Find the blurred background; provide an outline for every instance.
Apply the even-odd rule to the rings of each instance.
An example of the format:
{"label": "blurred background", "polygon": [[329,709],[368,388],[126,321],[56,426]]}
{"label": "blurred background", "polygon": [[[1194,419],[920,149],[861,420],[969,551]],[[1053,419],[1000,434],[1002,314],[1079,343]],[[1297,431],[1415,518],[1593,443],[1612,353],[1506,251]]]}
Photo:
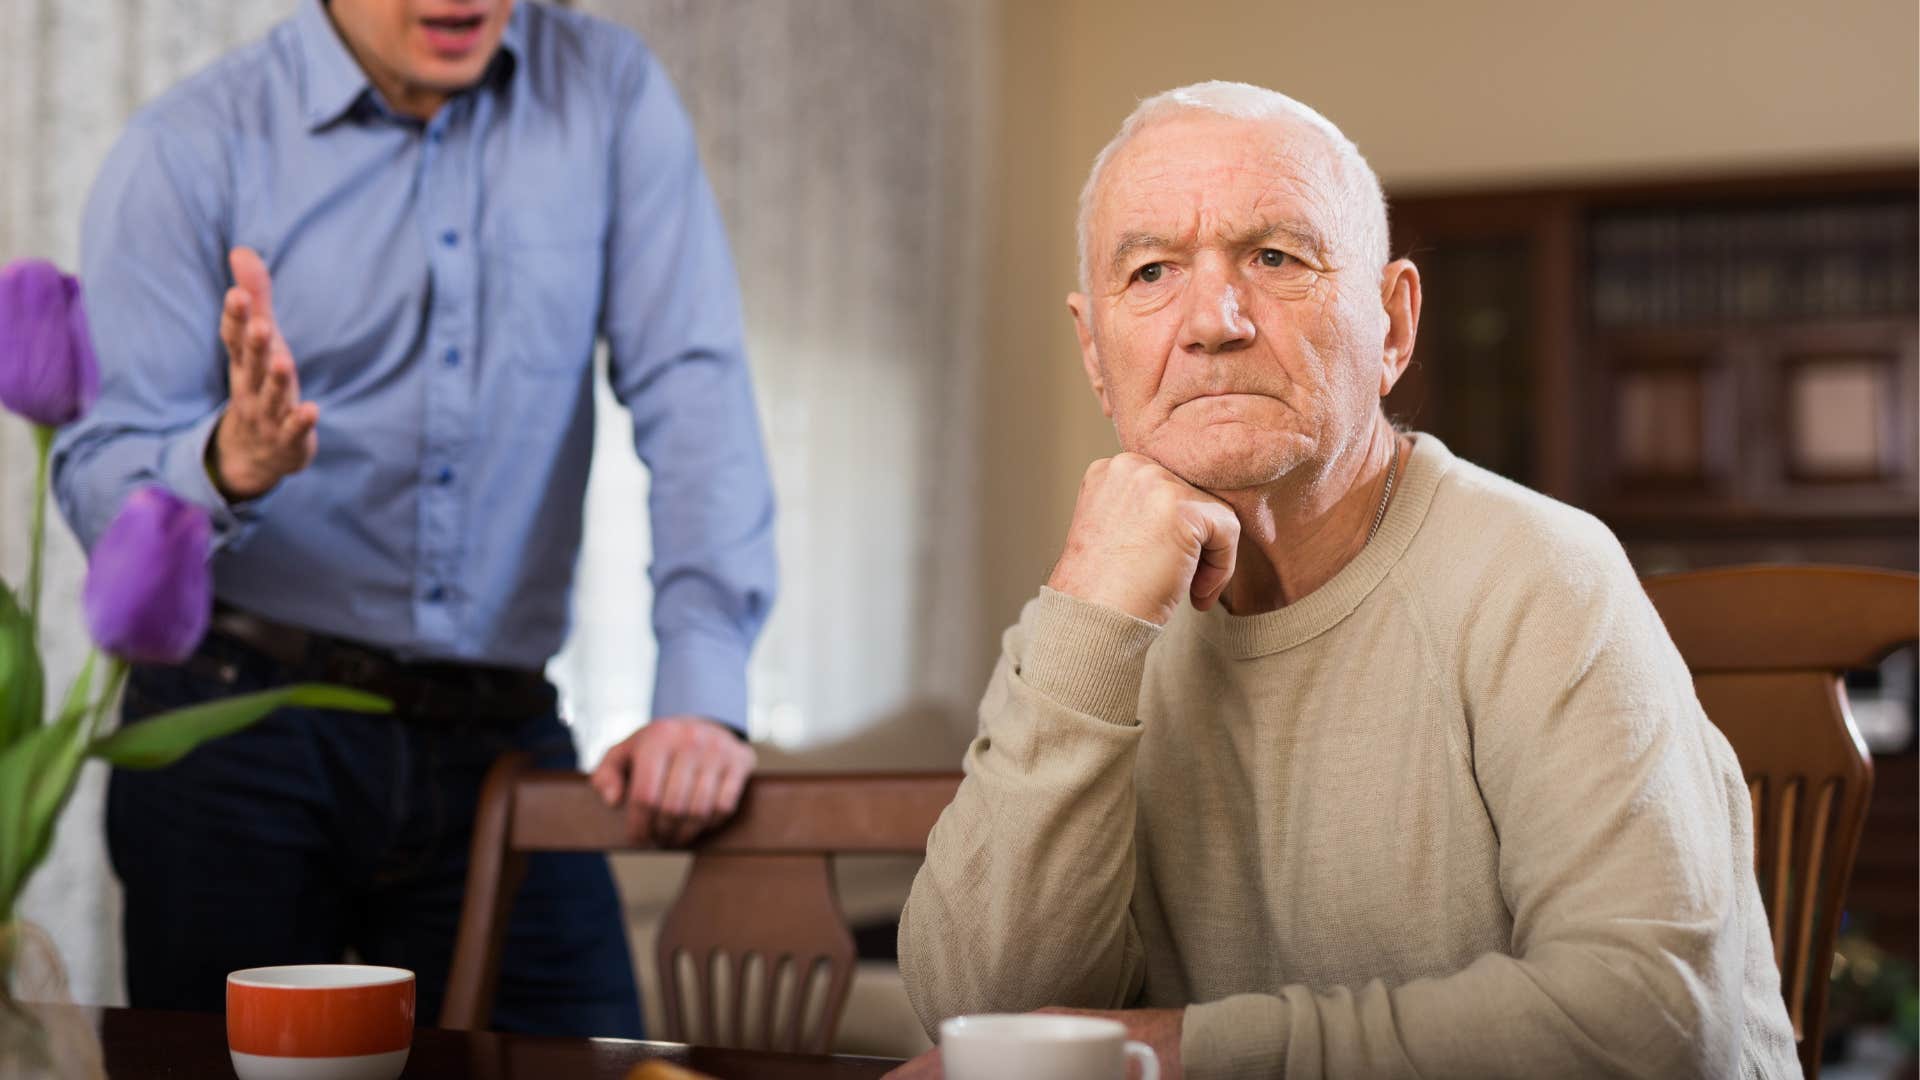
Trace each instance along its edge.
{"label": "blurred background", "polygon": [[[1208,77],[1260,82],[1304,100],[1347,130],[1381,175],[1393,205],[1395,249],[1421,263],[1428,300],[1414,367],[1389,408],[1471,459],[1601,515],[1646,572],[1764,559],[1916,567],[1916,158],[1920,151],[1920,16],[1911,0],[1847,0],[1819,6],[1728,0],[1561,5],[1514,0],[1338,5],[1249,0],[581,0],[575,5],[640,30],[677,82],[694,118],[741,273],[758,392],[779,499],[783,593],[754,660],[752,725],[769,766],[953,766],[1001,631],[1046,576],[1087,463],[1115,446],[1081,374],[1063,299],[1074,283],[1074,202],[1091,158],[1141,96]],[[287,16],[291,0],[0,0],[0,259],[43,255],[74,266],[79,213],[95,170],[130,113],[168,85]],[[1876,798],[1855,876],[1830,1028],[1912,1023],[1917,883],[1913,656],[1910,651],[1852,679],[1855,715],[1876,752]],[[643,719],[650,692],[645,484],[617,405],[604,399],[572,641],[554,666],[588,761]],[[119,1002],[117,895],[99,841],[102,774],[89,773],[27,907],[59,936],[80,1001]],[[877,1017],[866,1048],[896,1049],[884,962],[908,867],[873,865],[843,881],[849,914],[873,913],[876,974],[847,1015]],[[0,570],[21,573],[32,459],[25,428],[0,420]],[[62,529],[48,576],[55,684],[80,664],[79,551]],[[682,871],[670,857],[621,860],[639,939]],[[1873,1031],[1852,1052],[1868,1076],[1889,1035]]]}

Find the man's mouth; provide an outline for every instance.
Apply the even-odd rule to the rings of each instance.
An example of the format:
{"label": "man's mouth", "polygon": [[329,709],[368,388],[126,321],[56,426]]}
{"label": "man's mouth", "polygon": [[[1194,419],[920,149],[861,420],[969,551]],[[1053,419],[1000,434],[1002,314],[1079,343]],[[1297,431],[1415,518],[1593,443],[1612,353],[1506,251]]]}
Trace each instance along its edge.
{"label": "man's mouth", "polygon": [[485,22],[484,13],[424,17],[421,21],[429,46],[438,54],[449,57],[458,57],[470,52],[478,45],[481,29]]}

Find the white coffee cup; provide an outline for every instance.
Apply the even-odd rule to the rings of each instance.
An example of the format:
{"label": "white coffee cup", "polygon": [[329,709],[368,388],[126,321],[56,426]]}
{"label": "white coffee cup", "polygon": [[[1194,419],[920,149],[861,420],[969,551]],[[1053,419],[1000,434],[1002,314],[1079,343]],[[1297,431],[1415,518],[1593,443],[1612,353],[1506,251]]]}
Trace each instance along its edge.
{"label": "white coffee cup", "polygon": [[983,1014],[950,1018],[941,1024],[940,1046],[942,1070],[947,1080],[1125,1080],[1127,1057],[1140,1061],[1140,1080],[1159,1080],[1159,1065],[1153,1049],[1145,1043],[1128,1040],[1125,1026],[1117,1021],[1103,1018],[1041,1014]]}

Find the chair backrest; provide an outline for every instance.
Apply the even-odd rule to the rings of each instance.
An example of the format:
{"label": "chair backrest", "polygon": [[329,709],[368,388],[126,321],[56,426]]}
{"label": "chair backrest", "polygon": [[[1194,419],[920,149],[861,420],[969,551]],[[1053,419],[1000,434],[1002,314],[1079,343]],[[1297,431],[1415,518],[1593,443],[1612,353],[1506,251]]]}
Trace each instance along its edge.
{"label": "chair backrest", "polygon": [[1834,567],[1741,567],[1647,578],[1644,586],[1693,675],[1701,704],[1735,749],[1753,800],[1756,870],[1785,996],[1807,1078],[1817,1078],[1835,936],[1871,793],[1872,761],[1848,711],[1840,673],[1873,666],[1891,650],[1920,637],[1920,578],[1908,573]]}
{"label": "chair backrest", "polygon": [[[695,842],[692,868],[659,931],[655,959],[669,1040],[819,1053],[829,1049],[850,987],[857,956],[835,892],[830,861],[838,854],[924,854],[927,835],[959,785],[960,773],[759,773],[748,783],[734,819]],[[485,783],[476,814],[467,889],[440,1025],[449,1029],[481,1029],[490,1015],[512,896],[523,876],[525,852],[646,850],[628,837],[623,812],[606,807],[581,773],[535,770],[526,754],[510,754],[495,764]]]}

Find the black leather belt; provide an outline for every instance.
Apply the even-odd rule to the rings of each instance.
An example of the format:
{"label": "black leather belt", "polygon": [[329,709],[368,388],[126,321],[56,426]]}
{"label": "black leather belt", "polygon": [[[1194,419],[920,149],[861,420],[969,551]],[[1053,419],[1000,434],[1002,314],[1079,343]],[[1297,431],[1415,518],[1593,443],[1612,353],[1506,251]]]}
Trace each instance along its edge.
{"label": "black leather belt", "polygon": [[[398,718],[450,726],[507,727],[554,712],[558,695],[540,670],[448,662],[408,662],[379,647],[282,624],[223,604],[215,606],[208,637],[226,639],[281,666],[294,680],[338,683],[391,699]],[[188,666],[229,682],[235,674],[216,659],[204,659],[204,650]],[[210,661],[216,670],[203,670]]]}

